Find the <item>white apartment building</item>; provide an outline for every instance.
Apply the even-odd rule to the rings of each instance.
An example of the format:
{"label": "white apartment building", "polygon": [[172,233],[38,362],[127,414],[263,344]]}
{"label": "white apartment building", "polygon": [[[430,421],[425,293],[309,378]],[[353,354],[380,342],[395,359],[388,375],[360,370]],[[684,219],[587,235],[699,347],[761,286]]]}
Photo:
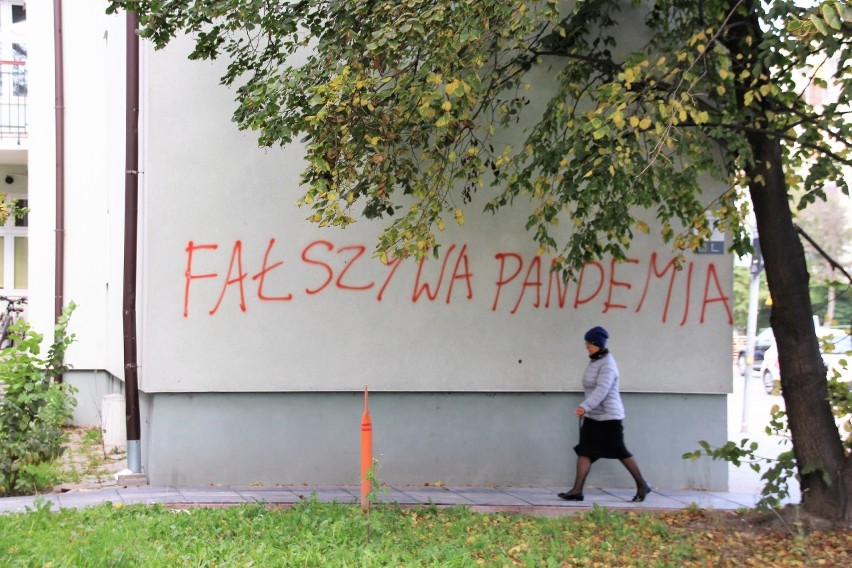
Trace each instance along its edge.
{"label": "white apartment building", "polygon": [[[138,229],[133,235],[138,261],[132,276],[135,350],[141,432],[139,465],[151,484],[358,484],[360,423],[364,386],[369,387],[375,450],[385,482],[400,484],[434,483],[559,486],[573,478],[577,425],[572,412],[581,398],[584,330],[596,325],[607,327],[621,372],[628,444],[656,487],[726,489],[727,464],[680,459],[703,439],[720,446],[727,440],[727,394],[731,389],[731,263],[727,254],[693,254],[685,271],[674,271],[669,247],[653,240],[636,241],[627,264],[603,261],[589,265],[580,282],[565,285],[551,276],[513,212],[483,217],[476,202],[467,209],[465,228],[447,228],[442,258],[420,265],[411,261],[386,266],[370,258],[378,228],[365,220],[346,230],[320,229],[305,221],[308,212],[295,207],[302,161],[300,147],[259,149],[252,134],[237,131],[231,120],[234,94],[218,84],[223,62],[189,62],[186,40],[157,52],[141,41],[139,63],[138,171],[127,173],[127,51],[125,14],[107,16],[101,0],[0,2],[4,99],[25,102],[26,128],[10,138],[3,132],[0,173],[9,195],[26,199],[31,212],[22,223],[3,228],[3,294],[27,294],[29,321],[42,333],[52,330],[57,299],[79,305],[70,322],[77,339],[66,357],[74,369],[64,378],[79,388],[77,422],[99,423],[106,394],[126,393],[128,365],[124,324],[127,179],[138,178]],[[612,487],[631,484],[618,463],[596,466],[595,483]],[[26,84],[7,63],[9,38],[24,48]],[[15,41],[15,27],[25,19],[27,40]]]}
{"label": "white apartment building", "polygon": [[[28,135],[27,122],[28,98],[26,12],[23,0],[14,1],[4,0],[0,5],[0,181],[0,191],[6,194],[6,200],[17,200],[22,206],[26,206],[28,181],[27,168]],[[28,285],[28,217],[9,220],[0,229],[0,295],[14,297],[26,296]]]}

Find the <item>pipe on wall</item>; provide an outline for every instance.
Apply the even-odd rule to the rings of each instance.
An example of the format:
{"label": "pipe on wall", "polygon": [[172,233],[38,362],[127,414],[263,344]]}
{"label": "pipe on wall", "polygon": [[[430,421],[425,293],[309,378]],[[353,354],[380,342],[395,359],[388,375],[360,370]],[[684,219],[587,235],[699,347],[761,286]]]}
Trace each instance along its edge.
{"label": "pipe on wall", "polygon": [[123,311],[125,398],[128,468],[133,473],[141,473],[141,436],[137,365],[136,318],[137,247],[138,211],[138,129],[139,107],[139,39],[136,33],[138,25],[138,13],[128,11],[126,21],[126,104],[125,211],[124,240]]}
{"label": "pipe on wall", "polygon": [[[54,272],[54,321],[58,321],[62,314],[64,302],[64,272],[65,256],[64,245],[65,223],[65,143],[64,90],[64,68],[62,0],[54,0],[53,7],[54,62],[55,114],[55,250],[54,259],[55,263]],[[57,375],[56,382],[63,382],[63,375]]]}

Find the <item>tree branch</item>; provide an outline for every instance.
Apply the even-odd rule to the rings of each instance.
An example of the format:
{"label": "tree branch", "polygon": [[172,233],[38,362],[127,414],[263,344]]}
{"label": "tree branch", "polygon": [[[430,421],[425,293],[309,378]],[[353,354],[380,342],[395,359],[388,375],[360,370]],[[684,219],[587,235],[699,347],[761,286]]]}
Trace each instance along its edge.
{"label": "tree branch", "polygon": [[829,264],[832,268],[839,270],[852,284],[852,276],[835,260],[827,253],[798,225],[794,224],[796,231],[810,243],[815,249]]}

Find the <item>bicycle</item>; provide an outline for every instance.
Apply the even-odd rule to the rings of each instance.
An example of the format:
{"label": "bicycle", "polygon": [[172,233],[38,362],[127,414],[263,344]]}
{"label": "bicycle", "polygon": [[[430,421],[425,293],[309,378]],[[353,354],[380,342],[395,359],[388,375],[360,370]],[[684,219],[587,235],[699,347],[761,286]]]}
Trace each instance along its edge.
{"label": "bicycle", "polygon": [[6,301],[6,308],[5,313],[0,314],[0,350],[10,347],[14,344],[14,336],[9,333],[10,327],[19,319],[20,315],[24,310],[23,304],[27,303],[26,297],[15,298],[0,296],[0,301]]}

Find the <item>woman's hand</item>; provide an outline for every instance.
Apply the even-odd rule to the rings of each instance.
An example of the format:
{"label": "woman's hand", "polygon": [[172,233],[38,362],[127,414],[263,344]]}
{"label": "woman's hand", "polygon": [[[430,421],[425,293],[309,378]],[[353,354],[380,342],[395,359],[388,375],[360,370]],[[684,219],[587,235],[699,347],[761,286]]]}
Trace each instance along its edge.
{"label": "woman's hand", "polygon": [[575,411],[575,415],[580,418],[584,417],[585,413],[586,413],[585,409],[581,407],[577,407]]}

